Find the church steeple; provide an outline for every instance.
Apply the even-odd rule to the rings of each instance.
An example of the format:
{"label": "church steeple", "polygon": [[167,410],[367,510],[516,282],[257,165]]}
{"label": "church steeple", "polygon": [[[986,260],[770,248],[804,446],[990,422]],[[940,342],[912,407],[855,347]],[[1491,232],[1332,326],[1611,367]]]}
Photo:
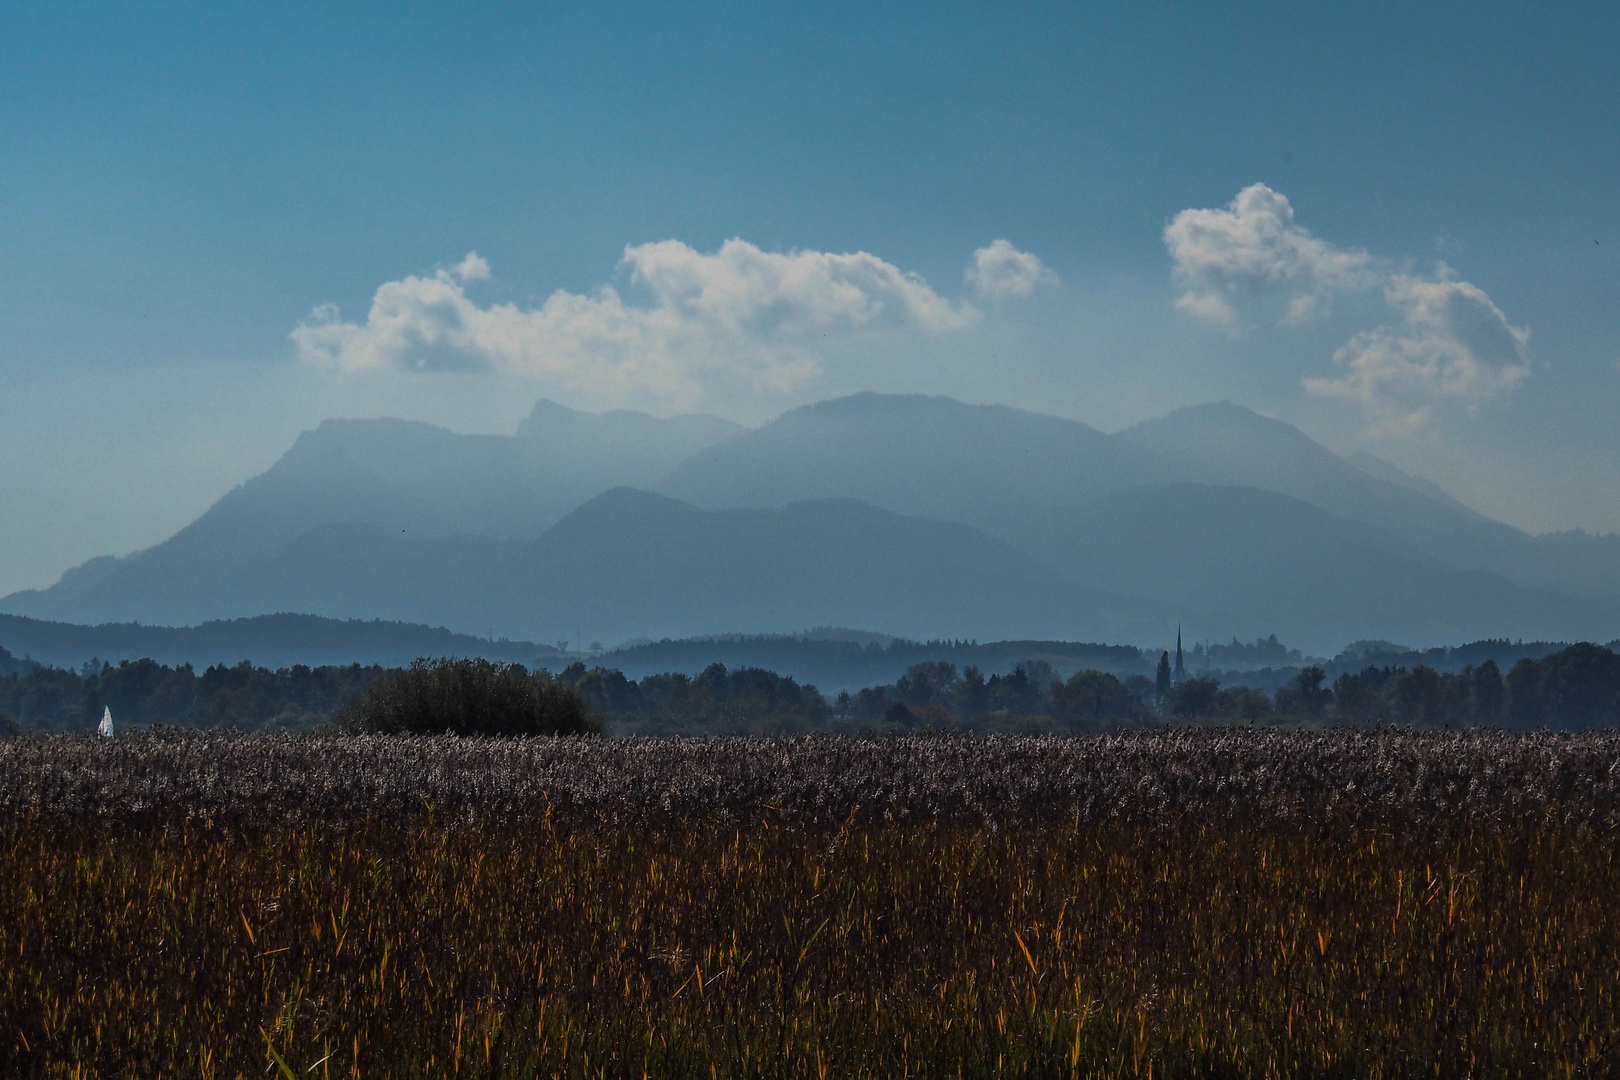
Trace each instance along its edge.
{"label": "church steeple", "polygon": [[1174,666],[1174,682],[1179,683],[1185,680],[1186,676],[1183,654],[1181,628],[1178,622],[1177,642]]}

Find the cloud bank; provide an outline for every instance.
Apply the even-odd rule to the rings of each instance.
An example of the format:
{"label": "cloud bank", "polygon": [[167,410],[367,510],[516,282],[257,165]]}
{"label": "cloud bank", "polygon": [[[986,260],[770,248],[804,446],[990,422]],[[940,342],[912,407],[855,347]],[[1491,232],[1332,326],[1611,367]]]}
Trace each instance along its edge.
{"label": "cloud bank", "polygon": [[[676,240],[626,247],[620,269],[647,295],[647,303],[634,303],[609,284],[587,294],[557,290],[537,308],[498,303],[482,307],[468,295],[467,285],[490,277],[489,262],[471,252],[455,267],[386,283],[377,289],[364,323],[346,322],[335,305],[320,305],[289,335],[305,362],[346,371],[409,370],[495,371],[552,378],[600,395],[653,397],[676,405],[689,405],[717,384],[740,385],[755,393],[789,392],[817,375],[827,350],[856,342],[958,333],[976,326],[982,315],[972,304],[944,298],[919,277],[868,253],[836,254],[810,251],[769,252],[735,238],[706,254]],[[985,297],[1017,297],[1052,279],[1037,258],[1001,239],[977,252],[968,279]]]}
{"label": "cloud bank", "polygon": [[1302,325],[1325,315],[1335,294],[1378,291],[1392,322],[1358,332],[1333,354],[1335,376],[1303,378],[1305,393],[1353,402],[1365,410],[1378,430],[1412,431],[1425,425],[1438,404],[1459,403],[1472,408],[1507,391],[1530,374],[1529,331],[1513,324],[1483,290],[1457,278],[1443,262],[1430,277],[1399,270],[1361,250],[1337,248],[1297,224],[1289,199],[1261,183],[1244,188],[1226,208],[1182,210],[1164,229],[1164,242],[1172,258],[1174,278],[1183,289],[1176,306],[1191,316],[1234,330],[1241,324],[1240,310],[1265,297],[1286,296],[1283,324]]}

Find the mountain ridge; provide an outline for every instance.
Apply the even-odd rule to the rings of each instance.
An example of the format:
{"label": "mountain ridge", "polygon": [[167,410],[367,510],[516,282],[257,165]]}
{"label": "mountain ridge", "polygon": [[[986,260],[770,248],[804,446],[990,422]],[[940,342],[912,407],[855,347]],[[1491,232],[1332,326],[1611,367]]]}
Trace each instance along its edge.
{"label": "mountain ridge", "polygon": [[[962,634],[1010,638],[1010,630],[1031,624],[1051,638],[1103,638],[1165,615],[1140,602],[1076,587],[1019,550],[962,524],[904,517],[849,499],[821,500],[774,509],[708,511],[653,493],[618,487],[593,498],[536,538],[517,540],[472,536],[405,538],[368,522],[321,525],[268,552],[254,551],[214,583],[214,594],[193,595],[166,609],[168,620],[180,624],[291,608],[330,618],[360,617],[441,624],[461,633],[493,632],[538,640],[602,640],[741,632],[786,632],[813,625],[867,625],[885,633],[924,638]],[[114,610],[85,621],[115,621],[128,615]]]}
{"label": "mountain ridge", "polygon": [[[1188,615],[1189,629],[1199,635],[1250,638],[1273,633],[1310,650],[1331,654],[1343,643],[1364,636],[1410,639],[1433,645],[1494,637],[1605,636],[1618,621],[1602,604],[1518,585],[1490,572],[1454,568],[1376,526],[1332,514],[1302,500],[1258,488],[1185,484],[1129,489],[1080,508],[1052,508],[1014,526],[1027,541],[1023,546],[1080,584],[1148,596]],[[1360,635],[1360,628],[1382,626],[1377,635]]]}
{"label": "mountain ridge", "polygon": [[[781,520],[856,537],[864,548],[841,551],[846,578],[874,559],[901,577],[918,574],[858,506],[886,514],[894,533],[926,539],[963,578],[974,575],[958,553],[978,550],[983,572],[1010,588],[1007,567],[1021,565],[1021,589],[1038,576],[1131,599],[1137,614],[1106,625],[1149,627],[1173,609],[1219,638],[1277,632],[1328,650],[1355,638],[1402,637],[1433,643],[1441,632],[1570,635],[1557,618],[1615,636],[1620,593],[1620,538],[1574,533],[1535,538],[1481,515],[1385,462],[1344,460],[1291,426],[1227,401],[1183,409],[1110,435],[1064,418],[931,396],[866,393],[802,406],[752,430],[710,417],[656,418],[636,413],[587,414],[542,400],[515,436],[467,436],[408,421],[330,421],[303,435],[272,469],[245,482],[166,542],[130,557],[87,561],[49,589],[11,594],[0,606],[17,614],[79,622],[133,619],[180,624],[294,608],[328,616],[387,617],[485,630],[466,598],[499,610],[511,605],[486,579],[503,574],[574,609],[545,612],[545,637],[571,637],[604,600],[541,581],[512,554],[523,547],[562,578],[586,574],[610,551],[630,578],[655,565],[672,574],[716,574],[703,548],[717,545],[764,590],[798,597],[774,619],[734,603],[728,611],[755,621],[722,626],[698,590],[685,614],[665,603],[662,626],[631,617],[623,595],[617,624],[630,637],[859,624],[887,633],[974,636],[966,626],[903,626],[821,610],[795,583],[804,573],[832,574],[823,552],[782,530]],[[1171,521],[1198,533],[1197,512],[1211,514],[1219,552],[1162,550],[1165,559],[1194,558],[1212,587],[1197,595],[1141,572],[1127,544],[1081,523],[1090,508],[1112,505]],[[1337,560],[1356,563],[1389,607],[1379,612],[1347,594],[1341,608],[1363,613],[1336,642],[1264,621],[1299,615],[1298,582],[1342,578]],[[732,542],[726,530],[756,533],[800,561],[775,563],[780,580],[767,582],[758,551]],[[1271,549],[1278,566],[1311,563],[1288,590],[1246,564],[1246,550]],[[771,525],[705,514],[803,506]],[[1470,574],[1494,613],[1487,621],[1455,574]],[[1001,623],[999,637],[1070,634]],[[903,610],[907,602],[867,573],[867,586]],[[1232,505],[1249,506],[1271,526],[1229,518]],[[1435,607],[1455,609],[1451,623],[1414,614]],[[502,628],[526,636],[543,623],[535,617]],[[1244,491],[1263,491],[1292,502],[1258,501]],[[613,530],[586,523],[613,511]],[[1108,504],[1132,491],[1157,494]],[[937,574],[929,588],[954,588]]]}

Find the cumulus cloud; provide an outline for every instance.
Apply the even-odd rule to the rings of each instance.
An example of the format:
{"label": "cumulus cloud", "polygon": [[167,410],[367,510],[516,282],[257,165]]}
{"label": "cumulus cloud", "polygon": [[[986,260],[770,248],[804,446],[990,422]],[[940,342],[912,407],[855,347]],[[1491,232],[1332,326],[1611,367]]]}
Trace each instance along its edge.
{"label": "cumulus cloud", "polygon": [[466,256],[451,272],[459,280],[465,282],[485,280],[491,278],[491,270],[489,262],[474,252],[470,251]]}
{"label": "cumulus cloud", "polygon": [[1231,305],[1218,292],[1189,290],[1181,295],[1176,302],[1177,308],[1197,318],[1230,327],[1236,324],[1236,314]]}
{"label": "cumulus cloud", "polygon": [[1337,375],[1302,379],[1307,394],[1350,401],[1364,408],[1382,433],[1410,432],[1425,426],[1439,403],[1454,402],[1472,408],[1510,389],[1530,374],[1529,331],[1513,324],[1483,290],[1459,278],[1442,262],[1431,277],[1401,271],[1359,249],[1338,249],[1297,224],[1288,198],[1260,183],[1244,189],[1226,208],[1182,210],[1163,230],[1181,293],[1175,306],[1194,317],[1235,330],[1242,307],[1258,299],[1280,293],[1287,295],[1283,324],[1306,324],[1326,312],[1334,293],[1378,291],[1394,323],[1359,331],[1332,355]]}
{"label": "cumulus cloud", "polygon": [[1422,426],[1432,411],[1428,405],[1410,406],[1423,398],[1444,398],[1475,406],[1509,389],[1530,375],[1529,331],[1511,324],[1497,305],[1479,287],[1460,280],[1442,263],[1433,279],[1394,273],[1383,290],[1386,303],[1401,313],[1401,328],[1380,327],[1359,333],[1334,353],[1334,364],[1343,372],[1335,378],[1306,378],[1303,385],[1308,394],[1354,401],[1379,417],[1384,428],[1408,429]]}
{"label": "cumulus cloud", "polygon": [[[693,402],[714,382],[740,383],[756,391],[787,392],[818,373],[827,347],[864,339],[953,333],[971,328],[981,316],[974,307],[942,297],[921,278],[868,253],[768,252],[737,238],[706,254],[674,240],[627,247],[620,267],[651,301],[634,304],[609,285],[587,294],[558,290],[536,308],[500,303],[482,306],[467,295],[467,284],[489,278],[490,264],[473,252],[451,269],[389,282],[377,289],[365,322],[345,322],[335,305],[320,305],[290,335],[302,360],[342,370],[489,370],[554,378],[607,395],[643,394],[679,404]],[[1023,266],[1016,257],[996,281],[1004,285]],[[1010,255],[1033,260],[1038,280],[1039,262],[1007,246]]]}
{"label": "cumulus cloud", "polygon": [[1056,275],[1044,266],[1039,258],[1031,253],[1020,251],[1006,239],[999,239],[974,252],[974,263],[964,272],[964,278],[982,296],[989,298],[1004,298],[1028,296],[1040,285],[1057,283]]}
{"label": "cumulus cloud", "polygon": [[1235,320],[1232,299],[1246,297],[1267,286],[1286,288],[1291,294],[1288,321],[1306,321],[1318,312],[1318,296],[1331,289],[1369,285],[1371,257],[1364,251],[1337,249],[1295,223],[1293,209],[1287,197],[1258,182],[1242,190],[1225,209],[1187,209],[1176,215],[1164,230],[1164,241],[1173,259],[1175,275],[1185,288],[1177,307],[1197,316],[1228,325]]}

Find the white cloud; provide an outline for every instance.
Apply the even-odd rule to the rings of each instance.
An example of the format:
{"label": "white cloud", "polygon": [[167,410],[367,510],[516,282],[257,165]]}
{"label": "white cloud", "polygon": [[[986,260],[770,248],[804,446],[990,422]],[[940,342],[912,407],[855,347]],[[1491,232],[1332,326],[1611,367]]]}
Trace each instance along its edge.
{"label": "white cloud", "polygon": [[1229,327],[1236,324],[1236,313],[1228,302],[1217,292],[1189,290],[1180,296],[1175,303],[1177,308],[1198,318]]}
{"label": "white cloud", "polygon": [[491,275],[490,263],[475,252],[470,251],[467,255],[451,272],[455,277],[464,282],[476,281],[489,279]]}
{"label": "white cloud", "polygon": [[1033,292],[1038,285],[1057,283],[1056,275],[1044,266],[1039,258],[1033,254],[1020,251],[1005,239],[999,239],[974,252],[974,263],[964,272],[964,279],[976,289],[981,296],[998,299],[1025,296]]}
{"label": "white cloud", "polygon": [[1302,294],[1294,296],[1290,301],[1283,321],[1289,324],[1297,325],[1309,322],[1315,317],[1320,308],[1319,298],[1313,294]]}
{"label": "white cloud", "polygon": [[1187,209],[1176,215],[1164,230],[1164,241],[1173,259],[1175,276],[1186,288],[1177,306],[1197,316],[1228,325],[1234,319],[1231,300],[1253,294],[1260,288],[1281,286],[1292,293],[1287,321],[1306,321],[1318,311],[1317,296],[1330,289],[1370,284],[1371,257],[1363,251],[1337,249],[1295,223],[1293,208],[1285,196],[1260,183],[1244,188],[1225,209]]}
{"label": "white cloud", "polygon": [[768,252],[736,238],[707,255],[675,240],[627,247],[621,266],[651,296],[649,305],[630,303],[611,285],[586,295],[558,290],[536,309],[509,304],[478,305],[466,292],[466,284],[489,277],[489,264],[472,252],[452,270],[387,282],[376,291],[365,323],[344,322],[335,305],[320,305],[290,335],[304,361],[345,370],[491,370],[556,379],[605,396],[642,396],[688,405],[716,382],[741,383],[754,391],[786,392],[818,374],[825,349],[861,339],[945,334],[969,329],[980,319],[976,308],[941,297],[920,278],[868,253]]}
{"label": "white cloud", "polygon": [[1238,326],[1240,305],[1278,291],[1289,294],[1283,324],[1309,323],[1325,310],[1334,292],[1381,290],[1384,305],[1398,324],[1359,331],[1332,355],[1338,375],[1302,379],[1307,394],[1353,402],[1365,410],[1380,434],[1415,432],[1428,422],[1438,404],[1449,402],[1472,408],[1510,389],[1530,374],[1529,331],[1514,325],[1482,289],[1458,278],[1442,263],[1431,278],[1396,270],[1363,251],[1337,248],[1297,225],[1288,199],[1260,183],[1244,189],[1226,209],[1189,209],[1178,214],[1165,229],[1164,240],[1174,262],[1174,275],[1184,289],[1175,306],[1195,317],[1230,328]]}
{"label": "white cloud", "polygon": [[1505,391],[1530,375],[1529,331],[1512,325],[1497,305],[1478,286],[1459,280],[1442,263],[1433,279],[1394,273],[1384,288],[1385,302],[1401,313],[1403,325],[1397,332],[1384,327],[1358,333],[1334,354],[1334,362],[1344,373],[1335,378],[1306,378],[1304,388],[1313,395],[1351,400],[1383,418],[1429,411],[1425,406],[1411,408],[1412,402],[1426,398],[1445,398],[1475,406]]}

